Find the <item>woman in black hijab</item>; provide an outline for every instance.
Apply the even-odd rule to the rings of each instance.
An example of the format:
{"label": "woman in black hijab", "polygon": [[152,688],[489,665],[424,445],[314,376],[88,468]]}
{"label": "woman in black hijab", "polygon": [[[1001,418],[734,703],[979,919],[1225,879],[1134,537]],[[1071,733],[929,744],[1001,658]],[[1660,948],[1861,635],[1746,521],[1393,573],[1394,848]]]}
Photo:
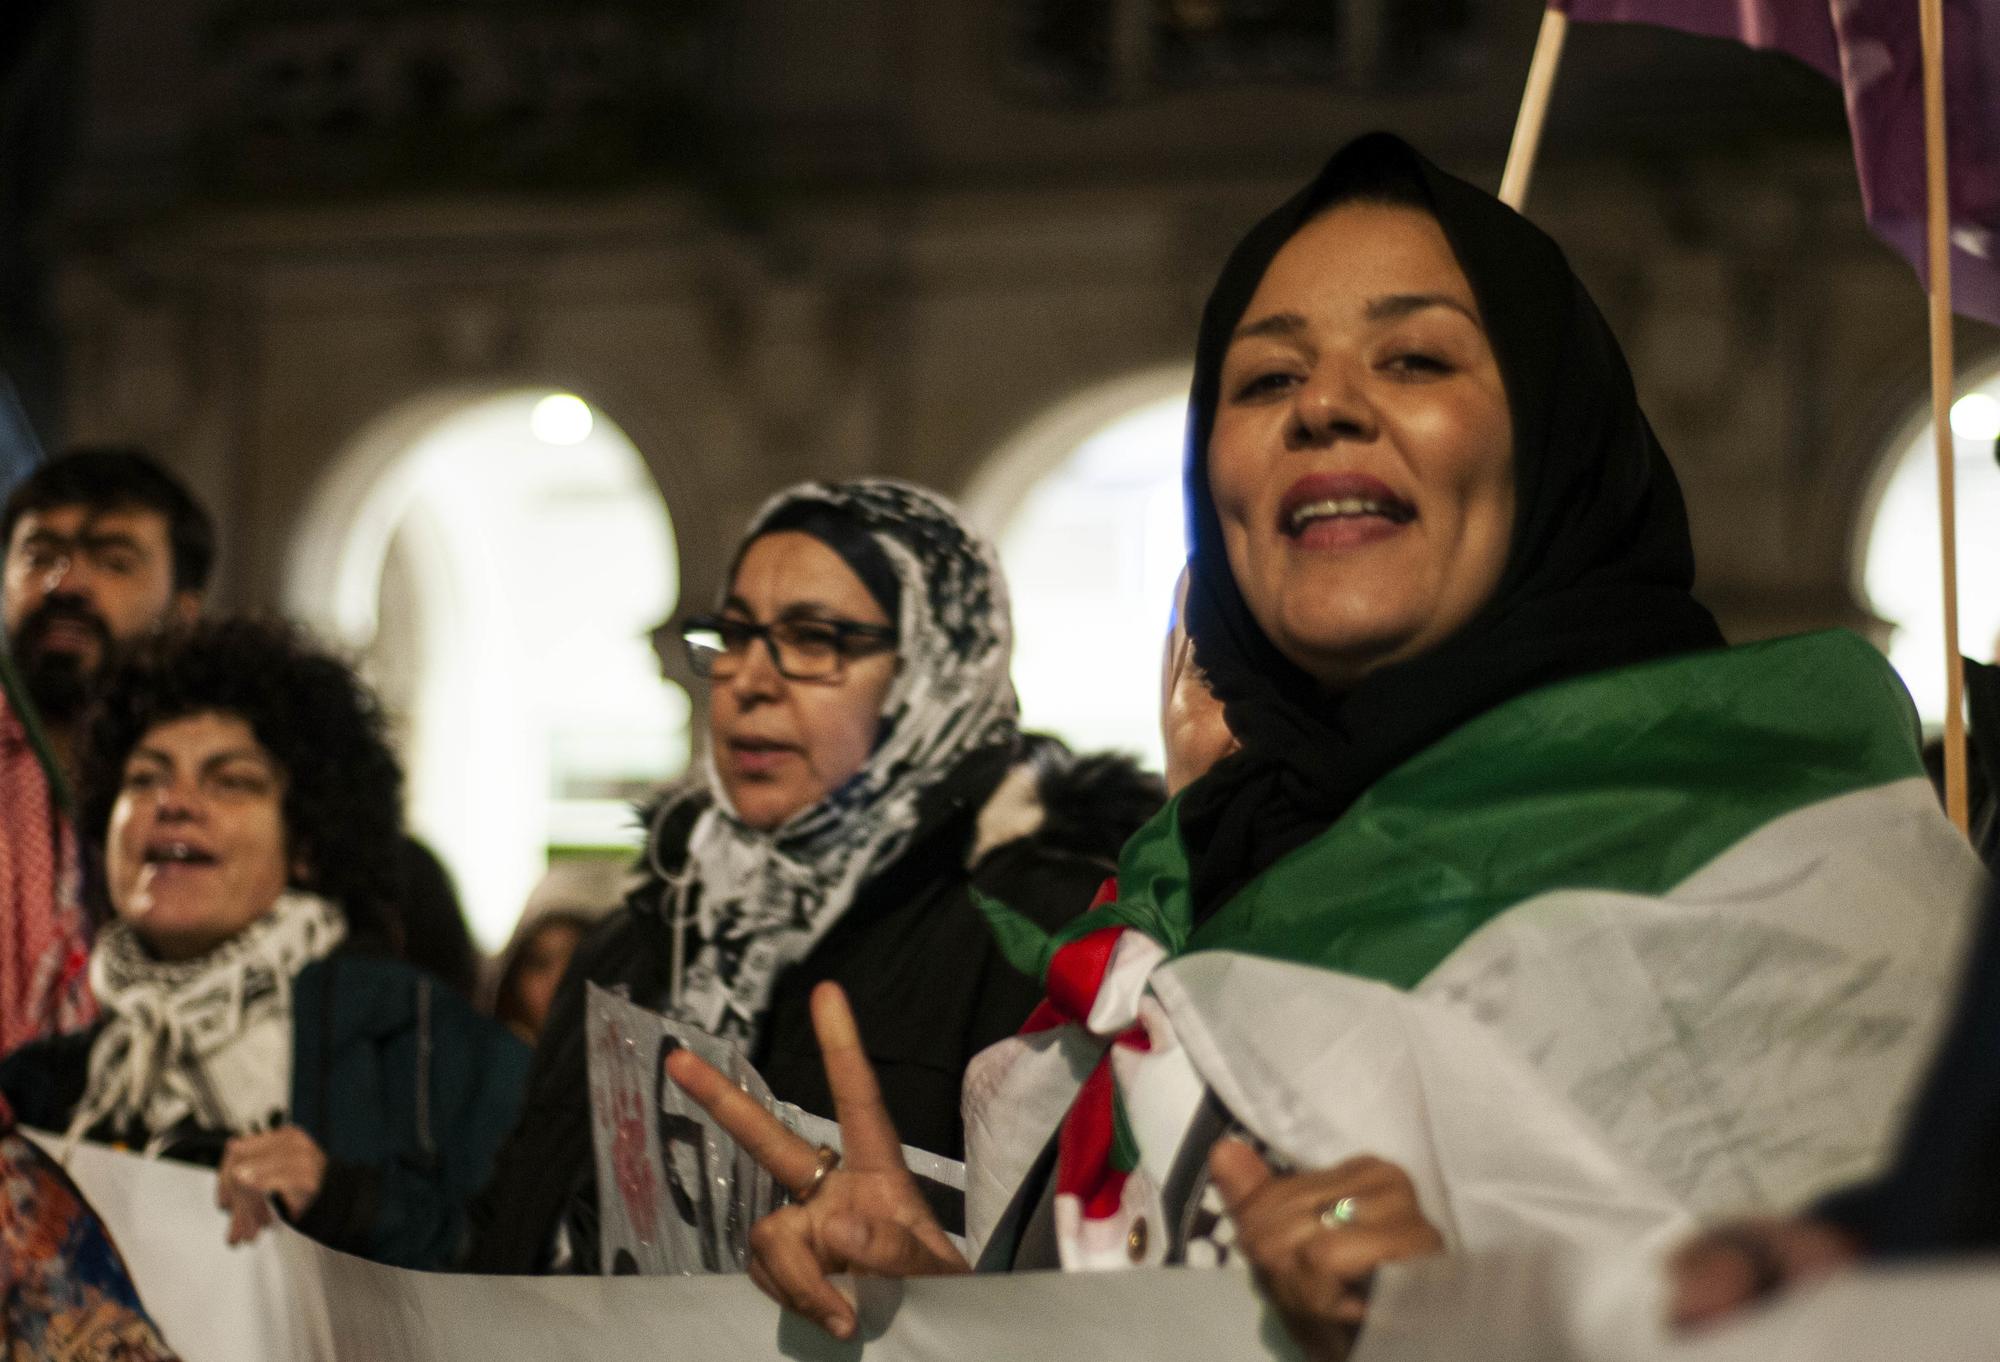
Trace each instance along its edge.
{"label": "woman in black hijab", "polygon": [[[1197,653],[1243,750],[1189,792],[1180,823],[1195,868],[1194,917],[1200,922],[1254,875],[1325,829],[1379,778],[1468,720],[1521,693],[1571,677],[1722,643],[1716,625],[1690,593],[1695,564],[1679,485],[1641,410],[1617,343],[1552,239],[1491,196],[1437,169],[1398,139],[1381,133],[1350,143],[1309,185],[1258,224],[1232,254],[1202,316],[1190,410],[1188,498],[1194,569],[1188,612]],[[1267,319],[1248,315],[1272,265],[1305,228],[1342,202],[1431,215],[1469,287],[1478,315],[1453,319],[1449,306],[1385,315],[1362,344],[1432,348],[1427,389],[1457,378],[1435,370],[1449,345],[1490,352],[1511,432],[1512,523],[1499,576],[1462,626],[1424,648],[1369,646],[1367,619],[1333,622],[1361,638],[1313,675],[1307,646],[1288,651],[1259,617],[1281,611],[1280,593],[1313,590],[1312,572],[1291,572],[1255,606],[1249,603],[1217,504],[1215,437],[1244,399],[1224,382],[1262,381],[1272,396],[1304,381],[1299,333],[1240,337]],[[1352,448],[1394,443],[1398,431],[1357,431],[1352,413],[1335,410],[1332,429],[1314,429],[1315,412],[1281,412],[1282,478],[1353,467]],[[1426,531],[1426,506],[1405,504],[1357,522],[1400,521],[1393,533],[1415,541]],[[1450,545],[1414,544],[1391,567],[1449,553]],[[1414,457],[1404,450],[1373,461],[1402,468],[1406,487]],[[1351,562],[1337,562],[1321,575],[1353,575]]]}
{"label": "woman in black hijab", "polygon": [[[1600,1207],[1618,1243],[1727,1195],[1765,1195],[1876,1147],[1852,1111],[1881,1103],[1915,1058],[1900,1048],[1872,1070],[1788,1035],[1754,1058],[1707,1044],[1735,989],[1776,1017],[1833,1005],[1851,942],[1866,942],[1868,1006],[1921,1034],[1957,925],[1918,867],[1951,855],[1951,837],[1923,783],[1907,696],[1866,642],[1838,633],[1729,650],[1692,592],[1693,554],[1681,496],[1609,330],[1552,240],[1496,200],[1379,133],[1349,145],[1234,251],[1203,316],[1191,402],[1186,483],[1193,544],[1187,629],[1239,745],[1128,841],[1108,900],[1045,941],[996,912],[1013,956],[1041,967],[1049,1025],[1084,1031],[1102,1054],[1059,1129],[1026,1132],[1028,1152],[967,1136],[969,1190],[1004,1170],[1030,1169],[997,1222],[968,1223],[988,1265],[1087,1267],[1245,1257],[1314,1355],[1341,1356],[1354,1336],[1374,1267],[1402,1256],[1518,1238],[1536,1216],[1477,1221],[1433,1167],[1424,1186],[1380,1158],[1275,1178],[1241,1133],[1293,1167],[1327,1163],[1354,1092],[1327,1092],[1318,1060],[1343,1019],[1311,1011],[1322,974],[1272,970],[1277,961],[1410,989],[1490,1025],[1495,1072],[1524,1062],[1573,1101],[1546,1110],[1621,1156],[1566,1170],[1576,1233]],[[837,1330],[854,1325],[823,1273],[963,1270],[880,1152],[895,1147],[858,1097],[849,1143],[874,1152],[834,1174],[689,1062],[675,1074],[809,1203],[768,1220],[758,1260],[767,1290]],[[968,1074],[967,1130],[999,1128],[1007,1112],[1052,1109],[1028,1050],[1004,1042]],[[1186,1118],[1119,1047],[1158,1057],[1195,1029],[1240,1051],[1189,1056],[1208,1097]],[[1179,1171],[1208,1155],[1209,1182],[1235,1224],[1234,1245],[1199,1213],[1209,1189]],[[1820,918],[1836,925],[1805,954],[1758,954],[1745,933],[1810,938]],[[1849,1098],[1849,1129],[1784,1128],[1821,1115],[1823,1078]],[[851,1029],[828,999],[828,1063],[853,1066]],[[1624,1042],[1637,1034],[1667,1055],[1654,1092]],[[1615,972],[1579,987],[1589,947],[1616,939]],[[1651,1011],[1671,984],[1687,1002],[1662,1042]],[[1600,929],[1609,915],[1662,928],[1651,938]],[[1250,958],[1221,969],[1178,968],[1212,952]],[[1971,893],[1978,867],[1961,845],[1952,872]],[[1700,1072],[1710,1091],[1689,1092],[1680,1066]]]}

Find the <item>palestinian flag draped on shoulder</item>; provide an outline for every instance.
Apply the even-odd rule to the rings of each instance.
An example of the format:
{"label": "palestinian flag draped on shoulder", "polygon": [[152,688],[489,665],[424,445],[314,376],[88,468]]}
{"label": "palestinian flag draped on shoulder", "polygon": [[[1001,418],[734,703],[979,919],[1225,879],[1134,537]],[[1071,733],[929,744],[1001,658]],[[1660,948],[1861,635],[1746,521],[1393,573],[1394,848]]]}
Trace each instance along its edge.
{"label": "palestinian flag draped on shoulder", "polygon": [[[1066,1166],[1095,1067],[1110,1071],[1108,1174],[1077,1188],[1076,1213],[1109,1231],[1143,1211],[1124,1182],[1173,1156],[1143,1145],[1176,1143],[1174,1107],[1128,1084],[1170,1051],[1240,1122],[1281,1156],[1309,1164],[1360,1151],[1411,1163],[1432,1218],[1463,1219],[1449,1148],[1483,1160],[1487,1203],[1535,1183],[1548,1206],[1603,1200],[1619,1224],[1639,1225],[1664,1199],[1698,1214],[1789,1208],[1880,1165],[1956,985],[1957,959],[1984,872],[1942,814],[1920,764],[1916,717],[1896,675],[1863,639],[1836,632],[1690,655],[1547,686],[1480,716],[1378,782],[1320,837],[1276,863],[1196,929],[1173,804],[1127,843],[1113,895],[1052,938],[1001,908],[991,913],[1012,958],[1041,971],[1052,999],[1025,1035],[981,1055],[968,1079],[969,1216],[975,1239],[1063,1115]],[[1529,1176],[1508,1161],[1546,1159],[1552,1121],[1581,1133],[1569,1165]],[[1522,1217],[1504,1213],[1459,1236],[1466,1244],[1514,1233]]]}

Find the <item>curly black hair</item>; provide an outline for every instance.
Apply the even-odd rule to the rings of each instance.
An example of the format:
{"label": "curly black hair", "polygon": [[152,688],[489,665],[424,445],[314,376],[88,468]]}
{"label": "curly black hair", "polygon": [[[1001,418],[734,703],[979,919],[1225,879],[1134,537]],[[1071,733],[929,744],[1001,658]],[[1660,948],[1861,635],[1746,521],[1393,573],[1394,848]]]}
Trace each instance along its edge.
{"label": "curly black hair", "polygon": [[325,652],[300,628],[283,623],[238,618],[209,621],[144,643],[109,673],[86,728],[80,763],[78,799],[80,838],[86,849],[87,895],[100,916],[109,911],[102,874],[104,845],[128,756],[147,734],[161,725],[192,715],[218,714],[242,719],[285,774],[282,812],[289,852],[304,869],[293,885],[328,899],[345,915],[352,933],[394,950],[400,943],[398,907],[402,852],[402,770],[388,742],[379,702],[348,665]]}

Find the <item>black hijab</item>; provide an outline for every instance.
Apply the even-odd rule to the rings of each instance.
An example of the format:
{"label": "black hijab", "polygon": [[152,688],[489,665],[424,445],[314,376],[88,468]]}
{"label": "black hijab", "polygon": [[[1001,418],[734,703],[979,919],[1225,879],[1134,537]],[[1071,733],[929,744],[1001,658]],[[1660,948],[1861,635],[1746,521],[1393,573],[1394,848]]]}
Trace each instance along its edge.
{"label": "black hijab", "polygon": [[[1608,327],[1553,240],[1491,195],[1440,170],[1398,138],[1377,132],[1339,150],[1311,183],[1255,226],[1232,253],[1204,310],[1196,353],[1185,472],[1193,567],[1187,618],[1197,655],[1243,748],[1192,785],[1181,800],[1180,829],[1192,865],[1195,920],[1201,923],[1258,873],[1323,831],[1378,779],[1470,719],[1516,696],[1563,679],[1722,643],[1711,615],[1692,597],[1693,555],[1684,506],[1675,476],[1637,402],[1628,367]],[[1329,694],[1277,652],[1256,623],[1231,574],[1208,477],[1208,451],[1228,344],[1274,256],[1301,227],[1331,204],[1350,199],[1388,200],[1426,208],[1437,218],[1474,292],[1513,415],[1516,508],[1509,555],[1495,594],[1466,627],[1426,654],[1372,673],[1346,692]]]}

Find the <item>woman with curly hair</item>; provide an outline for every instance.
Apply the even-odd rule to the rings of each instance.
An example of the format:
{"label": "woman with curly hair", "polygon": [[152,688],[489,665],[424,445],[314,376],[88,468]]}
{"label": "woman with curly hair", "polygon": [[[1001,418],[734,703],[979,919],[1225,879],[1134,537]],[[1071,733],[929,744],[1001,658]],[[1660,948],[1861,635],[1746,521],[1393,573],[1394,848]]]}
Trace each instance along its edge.
{"label": "woman with curly hair", "polygon": [[93,1029],[33,1043],[0,1063],[0,1091],[22,1122],[219,1166],[218,1194],[232,1244],[253,1237],[269,1220],[273,1196],[298,1227],[336,1248],[400,1266],[444,1267],[457,1252],[465,1201],[481,1184],[518,1107],[527,1049],[434,978],[393,957],[401,846],[400,769],[386,742],[377,703],[350,670],[285,627],[241,620],[214,622],[142,650],[110,678],[85,742],[79,809],[93,906],[106,920],[92,953],[89,978],[104,1015]]}

